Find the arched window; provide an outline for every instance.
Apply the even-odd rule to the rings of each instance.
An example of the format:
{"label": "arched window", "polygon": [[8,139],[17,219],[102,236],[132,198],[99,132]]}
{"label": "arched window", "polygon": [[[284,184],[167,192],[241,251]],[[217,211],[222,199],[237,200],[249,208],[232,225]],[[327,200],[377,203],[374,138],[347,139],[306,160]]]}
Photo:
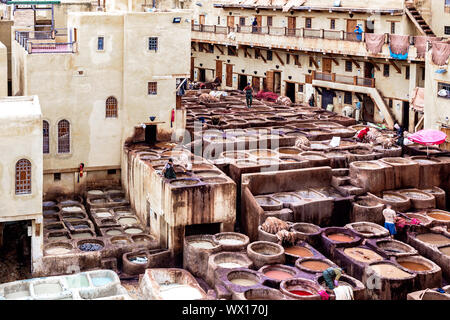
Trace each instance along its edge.
{"label": "arched window", "polygon": [[49,152],[49,124],[48,122],[44,120],[43,123],[43,152],[44,154],[48,154]]}
{"label": "arched window", "polygon": [[31,192],[31,163],[29,160],[25,159],[20,159],[16,164],[16,169],[15,167],[16,175],[16,180],[15,189],[16,189],[15,193],[19,195],[22,194],[30,194]]}
{"label": "arched window", "polygon": [[106,118],[117,118],[117,100],[116,98],[111,96],[112,97],[108,97],[106,101]]}
{"label": "arched window", "polygon": [[58,124],[58,153],[70,153],[70,123],[66,120],[60,120]]}

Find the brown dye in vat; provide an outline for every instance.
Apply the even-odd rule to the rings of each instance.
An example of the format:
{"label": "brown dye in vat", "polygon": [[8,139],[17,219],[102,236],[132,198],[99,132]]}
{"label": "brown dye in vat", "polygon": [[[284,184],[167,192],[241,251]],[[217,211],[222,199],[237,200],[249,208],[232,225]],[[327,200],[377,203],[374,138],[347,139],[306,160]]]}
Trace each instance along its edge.
{"label": "brown dye in vat", "polygon": [[444,255],[449,256],[450,256],[450,247],[443,247],[445,248],[441,248],[438,250],[444,254]]}
{"label": "brown dye in vat", "polygon": [[313,253],[308,249],[304,247],[296,246],[291,247],[285,248],[285,253],[286,253],[301,257],[313,257]]}
{"label": "brown dye in vat", "polygon": [[266,272],[263,274],[270,278],[278,280],[283,280],[288,279],[293,277],[294,276],[289,273],[284,271],[278,270],[271,270]]}
{"label": "brown dye in vat", "polygon": [[417,239],[424,242],[435,245],[441,245],[450,244],[450,239],[440,234],[426,233],[424,234],[417,235]]}
{"label": "brown dye in vat", "polygon": [[285,148],[287,149],[279,149],[279,153],[288,154],[299,154],[300,152],[300,151],[295,149],[291,149]]}
{"label": "brown dye in vat", "polygon": [[389,264],[379,264],[371,266],[372,268],[375,272],[383,277],[390,278],[406,278],[410,277],[410,274],[404,271],[393,265]]}
{"label": "brown dye in vat", "polygon": [[416,262],[404,261],[401,262],[397,261],[400,265],[407,269],[414,271],[427,271],[431,270],[429,267],[423,264],[417,263]]}
{"label": "brown dye in vat", "polygon": [[300,264],[300,265],[308,269],[315,271],[323,271],[331,267],[329,264],[322,261],[305,261],[301,263]]}
{"label": "brown dye in vat", "polygon": [[437,213],[428,213],[428,217],[429,216],[435,219],[440,220],[450,221],[450,215],[443,214]]}
{"label": "brown dye in vat", "polygon": [[370,263],[383,260],[383,257],[382,257],[373,251],[368,249],[362,248],[346,248],[345,250],[344,248],[344,253],[348,256],[358,261],[366,263]]}
{"label": "brown dye in vat", "polygon": [[345,242],[350,242],[354,240],[354,238],[350,236],[346,235],[342,233],[334,233],[336,234],[331,234],[327,236],[330,239],[334,241]]}

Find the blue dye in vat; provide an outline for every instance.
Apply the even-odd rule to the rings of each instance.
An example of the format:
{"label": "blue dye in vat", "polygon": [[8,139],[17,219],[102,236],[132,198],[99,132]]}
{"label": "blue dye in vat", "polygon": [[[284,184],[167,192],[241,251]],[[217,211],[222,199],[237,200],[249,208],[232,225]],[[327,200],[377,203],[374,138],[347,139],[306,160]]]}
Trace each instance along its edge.
{"label": "blue dye in vat", "polygon": [[113,281],[112,280],[112,279],[108,277],[92,277],[92,282],[95,287],[103,286]]}

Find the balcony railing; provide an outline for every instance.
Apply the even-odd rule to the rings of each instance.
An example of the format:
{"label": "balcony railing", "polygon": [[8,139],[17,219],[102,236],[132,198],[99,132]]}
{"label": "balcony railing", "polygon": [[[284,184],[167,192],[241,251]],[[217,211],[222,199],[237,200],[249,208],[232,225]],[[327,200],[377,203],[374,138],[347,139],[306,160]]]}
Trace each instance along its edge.
{"label": "balcony railing", "polygon": [[[283,36],[305,38],[316,38],[332,40],[341,40],[357,42],[365,42],[365,33],[358,34],[353,32],[348,32],[341,30],[312,29],[304,28],[294,28],[265,26],[259,27],[248,25],[237,25],[232,27],[228,26],[207,25],[193,24],[191,30],[199,32],[206,32],[220,34],[229,34],[230,32],[234,32],[246,34],[258,34],[278,36]],[[384,44],[389,44],[389,34],[385,34]],[[414,36],[410,36],[410,44],[414,46]]]}
{"label": "balcony railing", "polygon": [[15,39],[29,54],[36,53],[73,53],[74,46],[74,42],[67,41],[68,33],[66,28],[58,28],[51,31],[15,31]]}
{"label": "balcony railing", "polygon": [[321,72],[313,71],[312,76],[313,80],[318,80],[338,83],[368,87],[375,88],[375,78],[367,78],[355,76],[351,76],[341,75],[334,73]]}

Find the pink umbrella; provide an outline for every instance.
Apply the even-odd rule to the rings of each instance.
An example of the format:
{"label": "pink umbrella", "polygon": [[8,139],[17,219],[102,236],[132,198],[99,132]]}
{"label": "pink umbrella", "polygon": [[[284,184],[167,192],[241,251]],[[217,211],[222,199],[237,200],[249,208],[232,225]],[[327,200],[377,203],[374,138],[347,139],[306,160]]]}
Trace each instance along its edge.
{"label": "pink umbrella", "polygon": [[407,137],[410,140],[419,144],[427,146],[427,156],[428,154],[428,146],[433,145],[438,145],[444,143],[447,137],[447,136],[444,132],[436,130],[431,130],[427,129],[429,130],[421,130]]}

